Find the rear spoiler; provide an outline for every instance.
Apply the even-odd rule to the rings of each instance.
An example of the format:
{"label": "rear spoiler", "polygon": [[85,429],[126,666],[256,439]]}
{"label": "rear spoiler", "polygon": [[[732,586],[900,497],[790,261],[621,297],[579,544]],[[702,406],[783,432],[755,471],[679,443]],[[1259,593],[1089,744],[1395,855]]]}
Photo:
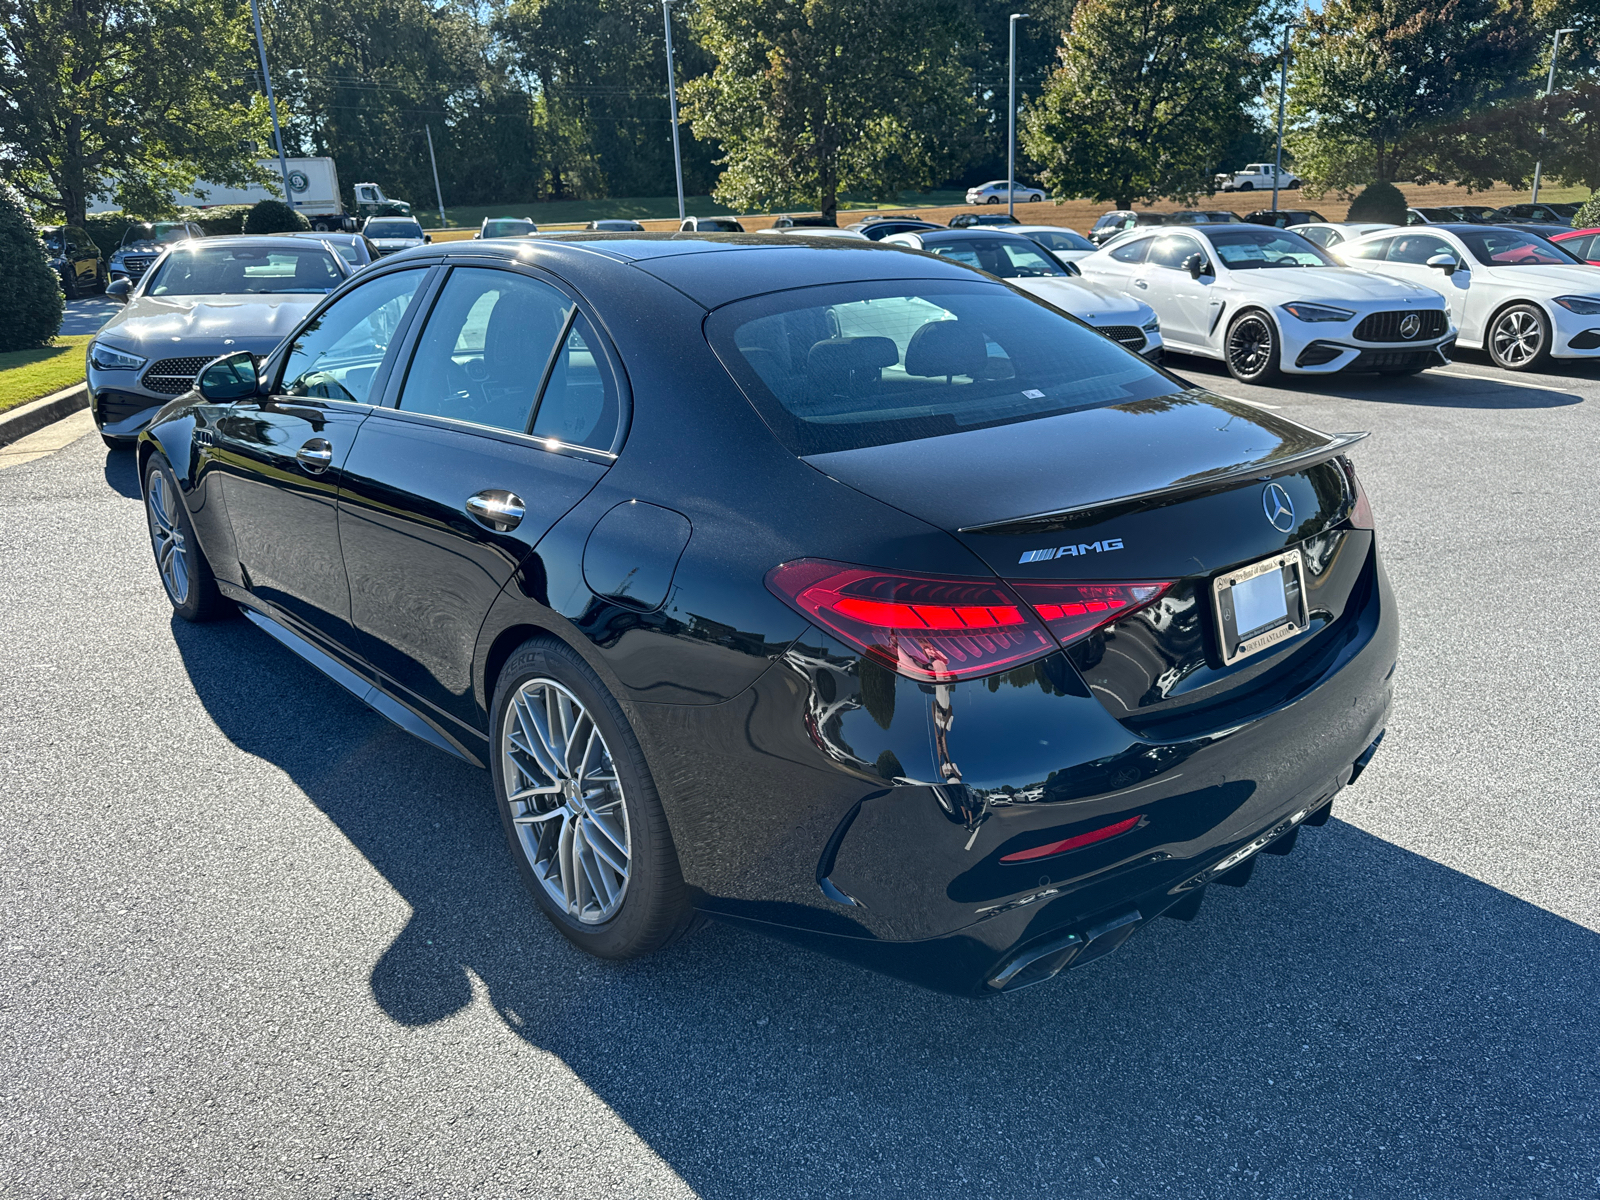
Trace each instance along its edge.
{"label": "rear spoiler", "polygon": [[1253,480],[1263,482],[1302,470],[1331,458],[1369,436],[1368,431],[1334,434],[1324,445],[1283,458],[1236,465],[1205,474],[1162,488],[997,522],[961,528],[959,532],[967,534],[1008,535],[1035,534],[1085,527],[1135,512],[1158,508],[1198,496],[1230,490]]}

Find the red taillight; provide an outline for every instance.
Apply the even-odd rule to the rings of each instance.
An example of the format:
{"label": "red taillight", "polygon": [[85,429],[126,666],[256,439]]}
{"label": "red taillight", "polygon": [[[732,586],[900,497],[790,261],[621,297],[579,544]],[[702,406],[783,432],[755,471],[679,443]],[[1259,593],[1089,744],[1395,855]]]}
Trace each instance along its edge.
{"label": "red taillight", "polygon": [[1055,855],[1110,839],[1130,831],[1138,826],[1144,818],[1141,814],[1111,825],[1066,839],[1003,856],[999,862],[1006,863],[1026,862]]}
{"label": "red taillight", "polygon": [[1172,581],[1150,581],[1102,583],[1009,580],[1008,585],[1020,594],[1040,617],[1061,645],[1066,645],[1155,601],[1173,586]]}
{"label": "red taillight", "polygon": [[1366,494],[1359,482],[1352,461],[1346,457],[1340,457],[1339,461],[1344,471],[1350,490],[1354,497],[1349,519],[1353,528],[1370,530],[1375,528],[1374,517]]}
{"label": "red taillight", "polygon": [[988,675],[1054,651],[1056,642],[1034,617],[1018,604],[1017,598],[1001,581],[892,572],[815,559],[801,559],[780,565],[767,574],[766,586],[809,618],[902,675],[920,681],[948,682]]}

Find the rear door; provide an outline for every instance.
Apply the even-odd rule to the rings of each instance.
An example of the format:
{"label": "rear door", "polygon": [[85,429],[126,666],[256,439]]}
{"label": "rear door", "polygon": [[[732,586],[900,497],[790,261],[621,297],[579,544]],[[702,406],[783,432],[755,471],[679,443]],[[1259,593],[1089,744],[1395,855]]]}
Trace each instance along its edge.
{"label": "rear door", "polygon": [[389,401],[364,424],[345,465],[340,504],[340,535],[350,584],[354,647],[402,700],[475,730],[482,730],[471,687],[471,663],[479,628],[496,596],[541,536],[597,483],[611,461],[623,425],[624,401],[620,370],[571,291],[533,270],[478,263],[453,267],[433,298],[404,370],[391,379]]}
{"label": "rear door", "polygon": [[337,495],[346,458],[392,363],[392,351],[429,269],[421,267],[382,275],[338,298],[301,328],[275,372],[275,381],[267,398],[232,405],[217,419],[212,454],[219,468],[243,578],[250,591],[304,627],[341,644],[349,632],[349,599],[337,528]]}

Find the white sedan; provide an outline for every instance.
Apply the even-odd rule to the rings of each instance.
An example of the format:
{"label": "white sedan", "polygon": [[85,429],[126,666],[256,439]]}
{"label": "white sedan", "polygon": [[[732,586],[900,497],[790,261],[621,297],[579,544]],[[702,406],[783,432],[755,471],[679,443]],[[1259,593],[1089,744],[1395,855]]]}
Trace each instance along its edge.
{"label": "white sedan", "polygon": [[945,257],[996,276],[1092,326],[1131,350],[1153,359],[1159,357],[1163,347],[1160,323],[1152,307],[1115,289],[1103,287],[1077,276],[1076,264],[1064,264],[1031,239],[1012,232],[1007,230],[965,229],[893,234],[881,243],[922,250]]}
{"label": "white sedan", "polygon": [[1456,334],[1441,295],[1434,290],[1346,268],[1294,231],[1253,225],[1137,230],[1075,263],[1085,278],[1148,300],[1159,316],[1169,349],[1223,360],[1236,380],[1252,383],[1269,382],[1281,372],[1319,376],[1349,370],[1409,375],[1448,362],[1447,351]]}
{"label": "white sedan", "polygon": [[[996,180],[967,189],[965,200],[968,205],[1005,203],[1007,195],[1007,180]],[[1015,184],[1014,199],[1015,203],[1032,203],[1041,202],[1046,198],[1043,189],[1028,186],[1019,182]]]}
{"label": "white sedan", "polygon": [[1510,370],[1531,370],[1547,365],[1551,358],[1586,359],[1600,358],[1600,270],[1537,234],[1509,226],[1460,225],[1421,226],[1375,233],[1339,247],[1340,256],[1351,265],[1381,276],[1426,285],[1443,293],[1460,332],[1461,344],[1486,350],[1497,365]]}

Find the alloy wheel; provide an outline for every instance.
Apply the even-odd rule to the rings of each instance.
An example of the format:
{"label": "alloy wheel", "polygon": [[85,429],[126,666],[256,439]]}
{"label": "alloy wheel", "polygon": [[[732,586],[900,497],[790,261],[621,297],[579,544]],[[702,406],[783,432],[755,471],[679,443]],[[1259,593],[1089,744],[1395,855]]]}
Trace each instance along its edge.
{"label": "alloy wheel", "polygon": [[1524,309],[1511,309],[1497,320],[1491,335],[1491,347],[1495,357],[1508,367],[1520,367],[1532,362],[1539,354],[1543,346],[1544,334],[1542,324],[1534,314]]}
{"label": "alloy wheel", "polygon": [[1253,377],[1264,372],[1271,361],[1274,343],[1273,330],[1264,318],[1253,315],[1240,319],[1230,330],[1226,350],[1229,364],[1239,376]]}
{"label": "alloy wheel", "polygon": [[506,708],[501,737],[505,784],[513,821],[522,851],[552,903],[582,924],[593,925],[612,919],[622,906],[631,876],[631,843],[626,802],[609,747],[586,707],[569,689],[549,678],[533,678],[522,683]]}
{"label": "alloy wheel", "polygon": [[147,480],[146,502],[147,516],[154,553],[162,580],[174,604],[182,606],[188,598],[191,578],[188,547],[177,509],[180,502],[165,474],[159,470],[153,470]]}

